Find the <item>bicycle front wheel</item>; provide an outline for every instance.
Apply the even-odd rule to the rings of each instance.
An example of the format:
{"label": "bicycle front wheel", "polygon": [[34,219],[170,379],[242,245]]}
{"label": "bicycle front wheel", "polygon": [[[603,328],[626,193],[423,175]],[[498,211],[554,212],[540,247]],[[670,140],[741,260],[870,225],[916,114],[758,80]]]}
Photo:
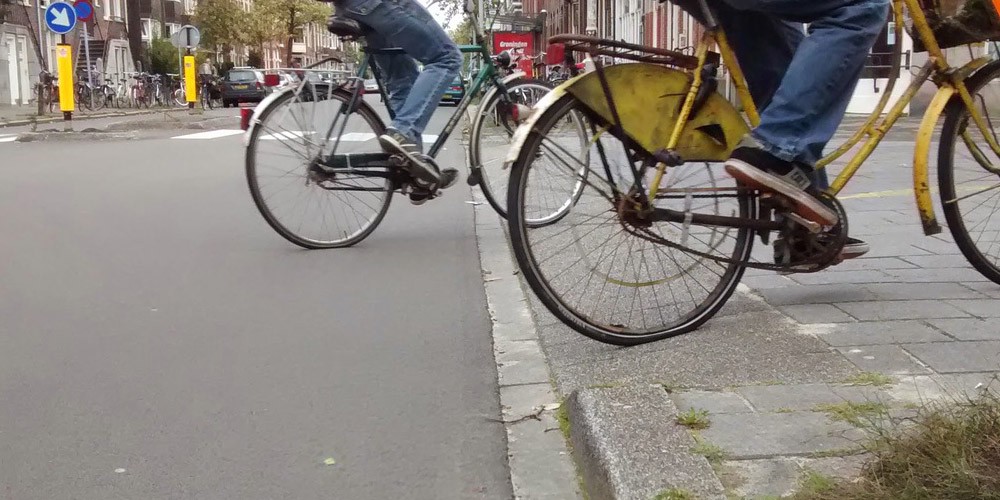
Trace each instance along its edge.
{"label": "bicycle front wheel", "polygon": [[511,139],[519,124],[528,118],[523,115],[550,91],[551,87],[543,81],[535,79],[519,79],[506,84],[507,93],[494,92],[489,100],[480,104],[471,132],[469,150],[470,165],[489,204],[503,217],[507,217],[507,189],[509,181],[509,169],[504,168],[504,162],[511,143]]}
{"label": "bicycle front wheel", "polygon": [[1000,138],[997,132],[1000,127],[1000,61],[994,61],[976,72],[965,83],[974,103],[973,107],[983,126],[977,124],[970,109],[957,98],[949,105],[940,138],[938,174],[942,207],[951,233],[966,259],[982,274],[995,283],[1000,283],[1000,187]]}
{"label": "bicycle front wheel", "polygon": [[[690,332],[712,317],[726,302],[739,284],[753,245],[751,230],[702,226],[653,219],[644,210],[651,208],[645,184],[653,179],[650,154],[604,131],[606,124],[596,120],[574,96],[567,94],[545,111],[530,132],[511,171],[508,205],[512,249],[521,270],[533,291],[554,315],[577,331],[593,339],[615,345],[636,345]],[[651,206],[689,213],[746,217],[755,217],[753,193],[740,189],[718,164],[686,164],[668,169]],[[567,191],[582,182],[584,187],[578,200],[561,219],[541,226],[531,222],[555,211],[565,203]],[[584,131],[576,123],[588,123]]]}
{"label": "bicycle front wheel", "polygon": [[348,247],[362,241],[378,226],[388,210],[394,189],[389,170],[346,167],[335,169],[321,166],[325,158],[331,156],[335,140],[331,135],[339,133],[346,120],[346,125],[335,154],[343,159],[361,154],[382,153],[377,138],[385,132],[384,124],[374,111],[362,101],[348,114],[351,93],[324,85],[307,86],[300,92],[287,91],[262,110],[258,124],[254,128],[247,147],[246,173],[252,197],[261,214],[271,227],[288,241],[308,249]]}

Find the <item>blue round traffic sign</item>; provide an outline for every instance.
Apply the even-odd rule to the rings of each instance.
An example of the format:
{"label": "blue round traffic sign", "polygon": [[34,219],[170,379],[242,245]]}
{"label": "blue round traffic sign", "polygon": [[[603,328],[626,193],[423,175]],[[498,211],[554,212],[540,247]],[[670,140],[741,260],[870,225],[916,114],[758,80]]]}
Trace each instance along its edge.
{"label": "blue round traffic sign", "polygon": [[78,21],[89,22],[93,15],[93,9],[92,5],[89,0],[75,0],[73,5]]}
{"label": "blue round traffic sign", "polygon": [[53,32],[60,35],[68,33],[74,28],[77,21],[77,15],[75,9],[71,4],[63,2],[55,2],[47,7],[45,13],[45,22],[47,27]]}

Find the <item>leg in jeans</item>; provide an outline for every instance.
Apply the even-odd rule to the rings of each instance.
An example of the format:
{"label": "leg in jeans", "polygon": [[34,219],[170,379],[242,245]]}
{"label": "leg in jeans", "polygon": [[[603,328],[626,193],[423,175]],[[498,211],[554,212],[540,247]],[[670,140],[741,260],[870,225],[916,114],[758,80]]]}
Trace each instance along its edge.
{"label": "leg in jeans", "polygon": [[[778,88],[762,113],[760,124],[752,134],[767,152],[785,161],[800,161],[809,165],[814,164],[826,143],[831,139],[842,119],[871,47],[885,26],[889,4],[887,0],[723,0],[736,11],[755,12],[792,22],[809,23],[809,35],[799,43]],[[758,36],[764,37],[767,33],[757,30]],[[762,59],[762,65],[771,63]]]}
{"label": "leg in jeans", "polygon": [[377,58],[377,63],[386,76],[386,83],[396,115],[392,123],[392,128],[418,142],[447,87],[458,74],[462,61],[462,56],[457,47],[427,10],[415,0],[344,0],[342,13],[371,27],[377,35],[369,38],[376,47],[401,47],[411,57],[424,65],[423,71],[417,71],[416,64],[401,57],[384,56]]}
{"label": "leg in jeans", "polygon": [[[759,111],[764,112],[785,76],[795,54],[805,37],[802,23],[787,21],[775,16],[758,12],[738,11],[722,1],[714,6],[720,22],[727,35],[745,74],[750,92]],[[811,167],[822,155],[827,141],[813,141],[803,155],[796,160],[802,164]],[[827,170],[810,171],[814,187],[823,191],[829,187]],[[838,108],[846,109],[847,102],[838,103]],[[850,94],[845,94],[843,99],[850,100]],[[766,32],[771,36],[760,36]]]}

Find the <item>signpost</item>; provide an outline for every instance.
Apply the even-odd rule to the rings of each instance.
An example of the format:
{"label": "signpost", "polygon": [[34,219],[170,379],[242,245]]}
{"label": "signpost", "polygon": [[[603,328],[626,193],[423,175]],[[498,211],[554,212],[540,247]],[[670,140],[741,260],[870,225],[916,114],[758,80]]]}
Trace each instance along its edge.
{"label": "signpost", "polygon": [[94,86],[93,76],[91,72],[91,62],[89,47],[89,30],[87,24],[93,17],[93,7],[89,0],[75,0],[73,4],[74,9],[77,19],[82,23],[83,29],[84,52],[86,63],[86,71],[88,84]]}
{"label": "signpost", "polygon": [[74,80],[72,60],[72,47],[67,44],[65,35],[75,27],[77,20],[77,13],[73,6],[64,2],[54,2],[45,9],[45,23],[49,30],[61,36],[61,43],[57,45],[57,65],[59,76],[59,89],[60,109],[63,113],[68,130],[74,108]]}
{"label": "signpost", "polygon": [[189,108],[193,110],[198,99],[197,93],[198,89],[197,82],[197,75],[195,65],[195,58],[191,53],[191,49],[196,48],[200,42],[200,32],[196,26],[186,25],[181,27],[178,31],[171,36],[171,43],[180,50],[185,48],[185,54],[182,68],[185,81],[185,93]]}

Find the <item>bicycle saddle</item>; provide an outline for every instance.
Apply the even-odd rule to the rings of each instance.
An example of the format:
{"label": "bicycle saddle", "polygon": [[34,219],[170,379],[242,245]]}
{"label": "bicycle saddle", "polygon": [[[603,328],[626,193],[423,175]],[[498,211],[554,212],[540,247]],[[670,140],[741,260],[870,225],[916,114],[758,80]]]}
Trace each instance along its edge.
{"label": "bicycle saddle", "polygon": [[352,39],[362,38],[370,31],[369,27],[349,18],[333,15],[328,18],[327,25],[328,31],[338,37]]}

